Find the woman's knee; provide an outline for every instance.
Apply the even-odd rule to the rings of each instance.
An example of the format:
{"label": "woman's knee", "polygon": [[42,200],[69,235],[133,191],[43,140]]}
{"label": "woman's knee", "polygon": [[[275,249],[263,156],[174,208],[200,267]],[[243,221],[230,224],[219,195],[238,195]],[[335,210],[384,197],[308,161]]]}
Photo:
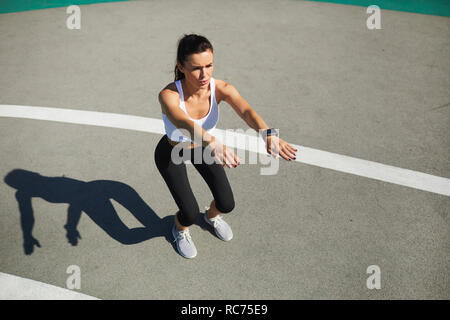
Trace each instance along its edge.
{"label": "woman's knee", "polygon": [[235,207],[235,202],[233,197],[232,196],[228,198],[228,199],[220,201],[216,201],[215,203],[217,210],[221,212],[222,213],[228,213],[232,211]]}
{"label": "woman's knee", "polygon": [[181,210],[177,212],[178,221],[179,221],[181,225],[187,227],[195,223],[198,218],[200,214],[198,205],[193,205],[188,208],[185,207]]}

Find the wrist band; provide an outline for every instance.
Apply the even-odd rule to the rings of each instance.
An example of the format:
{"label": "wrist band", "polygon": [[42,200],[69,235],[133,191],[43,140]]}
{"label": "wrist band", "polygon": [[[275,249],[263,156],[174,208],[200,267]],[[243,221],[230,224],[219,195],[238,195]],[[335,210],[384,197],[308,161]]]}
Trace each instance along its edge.
{"label": "wrist band", "polygon": [[263,138],[267,138],[267,136],[277,136],[278,138],[278,135],[279,137],[278,130],[274,128],[271,128],[263,130],[262,135]]}

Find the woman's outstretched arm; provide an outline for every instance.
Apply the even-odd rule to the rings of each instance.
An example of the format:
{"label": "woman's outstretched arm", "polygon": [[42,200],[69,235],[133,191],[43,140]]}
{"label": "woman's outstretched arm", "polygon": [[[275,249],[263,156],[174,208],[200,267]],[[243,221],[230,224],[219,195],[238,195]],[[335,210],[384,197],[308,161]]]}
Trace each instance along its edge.
{"label": "woman's outstretched arm", "polygon": [[[259,133],[262,130],[269,129],[269,126],[265,122],[249,104],[239,93],[235,87],[229,83],[221,80],[219,87],[223,96],[223,98],[249,126]],[[267,136],[265,141],[268,154],[279,155],[286,160],[296,159],[296,153],[298,150],[279,137],[275,136]]]}

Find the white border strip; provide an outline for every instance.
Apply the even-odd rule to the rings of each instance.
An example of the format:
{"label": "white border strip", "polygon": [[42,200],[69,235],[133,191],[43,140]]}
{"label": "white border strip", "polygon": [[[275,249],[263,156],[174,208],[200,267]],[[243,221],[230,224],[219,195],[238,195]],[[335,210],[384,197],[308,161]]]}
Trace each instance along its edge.
{"label": "white border strip", "polygon": [[33,280],[5,273],[0,272],[0,300],[100,300],[100,299],[74,291]]}
{"label": "white border strip", "polygon": [[[296,161],[320,167],[365,177],[426,191],[443,195],[450,196],[450,179],[370,161],[310,148],[298,145],[292,144],[298,151]],[[117,128],[161,134],[165,134],[163,120],[137,116],[102,112],[55,108],[11,105],[0,105],[0,117],[25,118],[88,125]],[[213,134],[219,138],[224,136],[226,130],[215,129]],[[246,148],[238,145],[229,146],[245,150]],[[258,139],[257,137],[247,136],[248,139]],[[249,150],[255,152],[259,150]]]}

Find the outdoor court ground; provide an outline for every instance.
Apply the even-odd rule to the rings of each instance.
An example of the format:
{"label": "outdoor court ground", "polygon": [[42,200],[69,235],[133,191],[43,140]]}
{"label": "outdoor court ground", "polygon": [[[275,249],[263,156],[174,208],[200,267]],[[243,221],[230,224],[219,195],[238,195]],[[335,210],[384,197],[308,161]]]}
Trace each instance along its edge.
{"label": "outdoor court ground", "polygon": [[[120,1],[81,5],[81,29],[67,29],[67,5],[6,11],[8,1],[3,1],[0,17],[0,264],[0,299],[289,299],[450,299],[450,280],[450,107],[450,22],[447,1],[430,1],[430,6],[388,8],[388,1],[371,1],[381,7],[381,29],[367,29],[367,2],[349,1],[345,4],[319,1],[268,0],[194,1],[171,0],[167,1]],[[178,255],[170,235],[174,214],[178,209],[153,160],[154,149],[164,133],[157,93],[172,80],[177,40],[185,33],[203,34],[214,44],[214,77],[232,83],[268,125],[279,129],[282,138],[299,149],[296,162],[280,161],[276,175],[260,175],[263,164],[245,164],[226,171],[235,196],[236,208],[224,218],[233,227],[234,239],[228,243],[220,241],[200,222],[190,229],[199,254],[190,261]],[[5,179],[15,168],[49,177],[42,185],[42,192],[50,197],[56,195],[68,200],[57,204],[35,196],[31,201],[34,222],[33,235],[41,245],[25,255],[19,205],[25,205]],[[88,198],[77,229],[82,237],[75,246],[67,241],[64,227],[72,199],[81,193]],[[193,191],[201,209],[210,204],[213,195],[192,165],[186,166]],[[221,102],[218,134],[227,129],[249,129],[227,103]],[[79,267],[80,289],[67,290],[69,266]],[[379,267],[380,289],[368,289],[371,266]],[[147,240],[131,244],[142,231],[143,221],[149,224]],[[32,174],[19,181],[27,186],[34,184]]]}

